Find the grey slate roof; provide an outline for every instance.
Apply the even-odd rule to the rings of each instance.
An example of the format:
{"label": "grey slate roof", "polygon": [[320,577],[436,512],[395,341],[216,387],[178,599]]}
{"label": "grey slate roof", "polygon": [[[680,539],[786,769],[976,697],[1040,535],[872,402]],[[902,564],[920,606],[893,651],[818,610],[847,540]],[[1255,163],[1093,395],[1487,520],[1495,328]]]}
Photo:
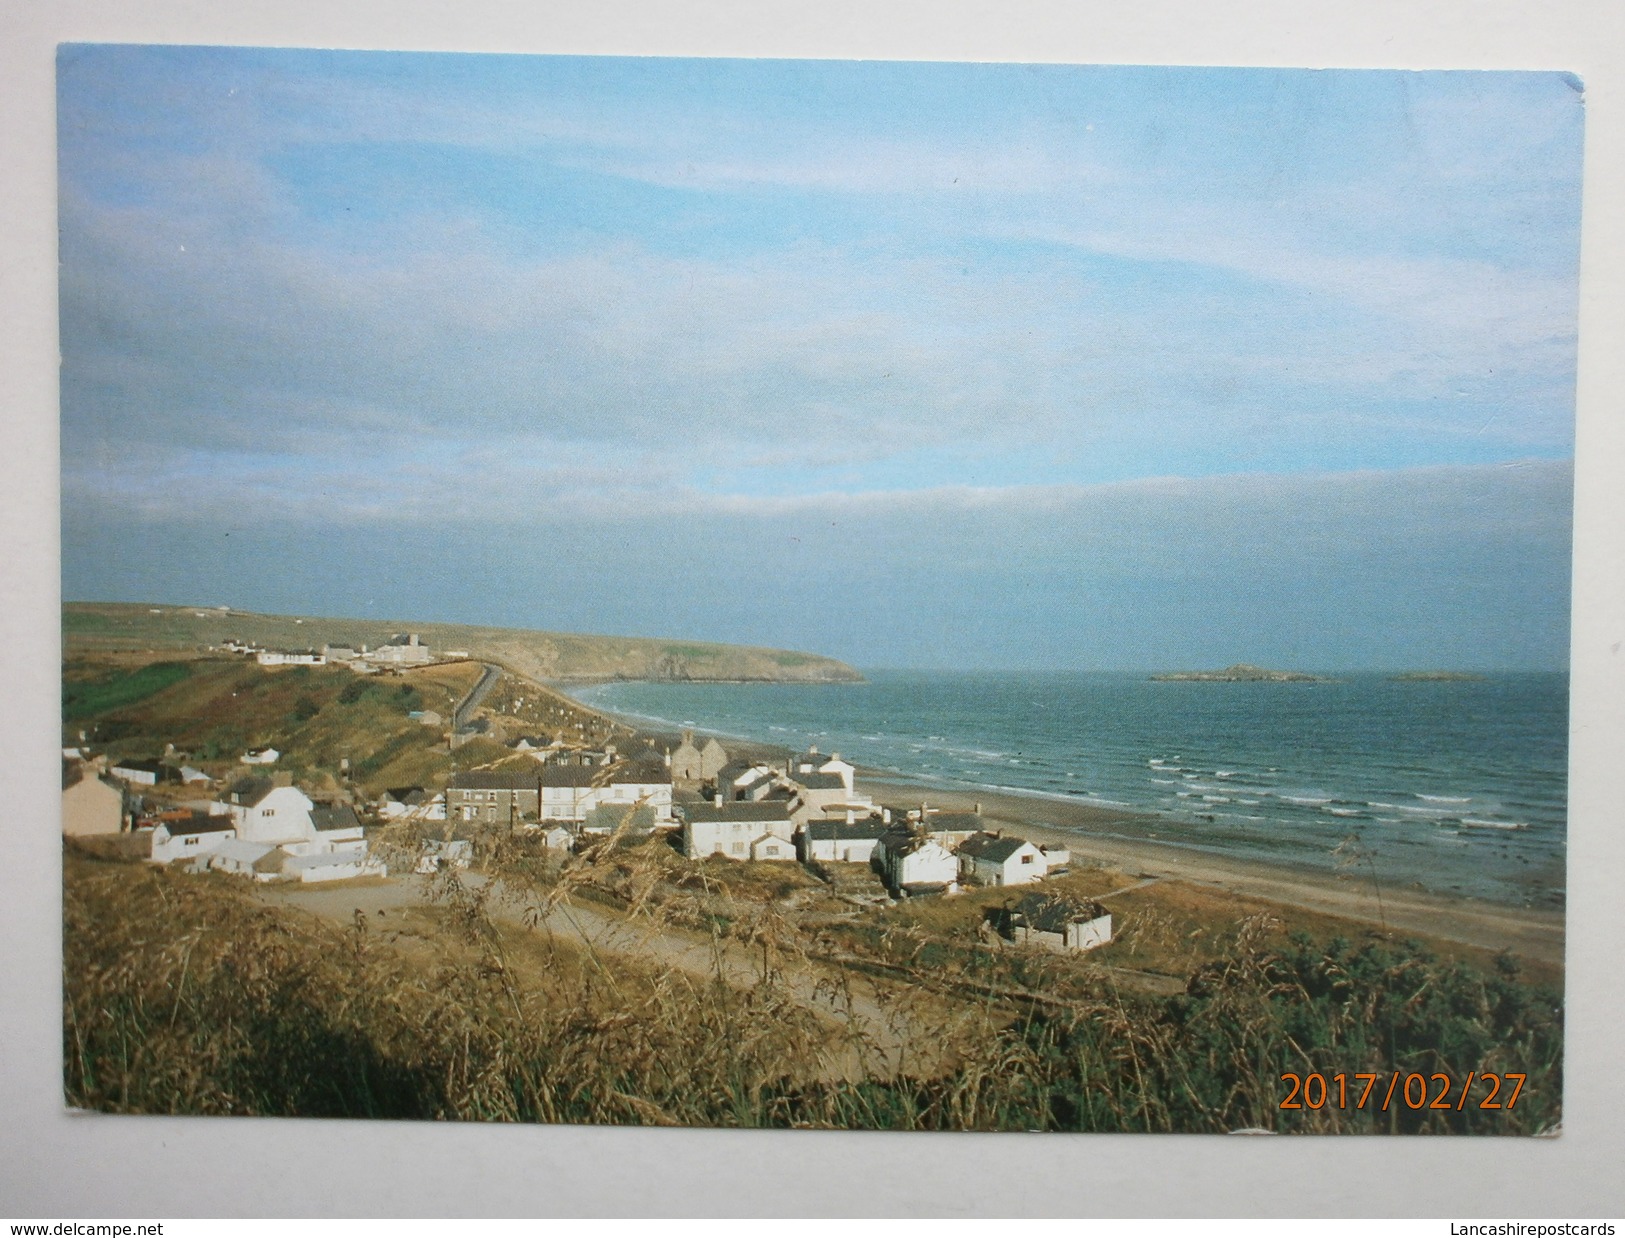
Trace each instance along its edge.
{"label": "grey slate roof", "polygon": [[1027,840],[1011,836],[996,836],[988,834],[978,834],[964,841],[958,849],[960,854],[1001,864],[1013,856],[1024,846],[1028,845]]}
{"label": "grey slate roof", "polygon": [[607,771],[597,766],[565,765],[555,765],[549,764],[541,767],[530,785],[535,785],[535,779],[539,777],[540,785],[553,788],[566,787],[583,788],[600,785]]}
{"label": "grey slate roof", "polygon": [[845,790],[845,784],[842,778],[837,774],[831,773],[812,772],[793,775],[793,780],[806,790]]}
{"label": "grey slate roof", "polygon": [[684,806],[682,810],[690,823],[784,821],[789,820],[786,806],[781,802],[728,801],[720,806],[710,803]]}
{"label": "grey slate roof", "polygon": [[231,784],[228,792],[234,801],[245,806],[255,806],[273,790],[277,787],[273,779],[260,777],[244,777]]}
{"label": "grey slate roof", "polygon": [[315,829],[319,832],[361,828],[361,823],[353,808],[346,804],[314,805],[309,814]]}
{"label": "grey slate roof", "polygon": [[448,785],[452,790],[535,790],[541,781],[542,772],[547,767],[538,767],[537,769],[520,771],[508,770],[501,771],[485,770],[463,771],[453,775]]}
{"label": "grey slate roof", "polygon": [[610,774],[609,780],[610,784],[640,784],[644,785],[671,784],[671,772],[662,759],[651,760],[637,760],[614,767]]}
{"label": "grey slate roof", "polygon": [[841,840],[877,840],[891,828],[876,819],[856,822],[849,824],[842,820],[810,820],[805,828],[808,837],[814,841]]}
{"label": "grey slate roof", "polygon": [[162,762],[156,759],[126,759],[114,762],[112,768],[117,769],[129,769],[158,775],[163,773],[167,768]]}

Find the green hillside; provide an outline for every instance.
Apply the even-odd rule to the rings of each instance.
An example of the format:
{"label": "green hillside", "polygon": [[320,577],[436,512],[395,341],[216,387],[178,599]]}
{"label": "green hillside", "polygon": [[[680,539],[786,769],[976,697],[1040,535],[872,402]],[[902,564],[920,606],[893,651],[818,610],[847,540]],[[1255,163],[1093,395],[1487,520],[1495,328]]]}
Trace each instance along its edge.
{"label": "green hillside", "polygon": [[682,641],[569,634],[492,627],[385,620],[282,616],[196,606],[68,602],[63,605],[64,654],[137,650],[200,651],[234,638],[266,647],[290,649],[340,644],[377,646],[399,633],[414,632],[435,651],[462,650],[476,659],[497,663],[526,677],[546,682],[576,682],[617,678],[668,681],[857,682],[863,677],[848,665],[826,657],[791,651]]}
{"label": "green hillside", "polygon": [[507,755],[503,747],[479,739],[448,753],[443,726],[425,725],[409,716],[413,710],[432,710],[444,717],[480,676],[477,664],[425,668],[398,674],[363,677],[337,667],[264,667],[237,658],[197,657],[182,661],[132,662],[129,654],[73,656],[65,663],[63,685],[63,744],[86,743],[115,759],[158,757],[172,744],[190,763],[221,779],[252,771],[237,759],[248,748],[273,746],[282,754],[275,769],[316,790],[333,790],[343,778],[346,764],[353,783],[370,796],[389,786],[440,784],[450,772]]}

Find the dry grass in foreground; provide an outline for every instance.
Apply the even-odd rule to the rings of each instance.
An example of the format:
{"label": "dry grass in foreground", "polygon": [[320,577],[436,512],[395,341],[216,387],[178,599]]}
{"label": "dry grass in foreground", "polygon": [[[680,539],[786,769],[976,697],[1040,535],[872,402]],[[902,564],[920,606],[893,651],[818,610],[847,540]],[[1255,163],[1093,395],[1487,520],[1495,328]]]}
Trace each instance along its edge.
{"label": "dry grass in foreground", "polygon": [[[710,980],[653,961],[613,958],[498,925],[483,894],[446,879],[439,914],[415,919],[410,937],[395,940],[362,918],[346,928],[261,903],[226,878],[188,876],[71,856],[66,859],[64,1017],[65,1087],[70,1104],[114,1112],[382,1117],[558,1122],[912,1129],[1222,1131],[1255,1126],[1286,1131],[1532,1133],[1553,1124],[1561,1109],[1561,1011],[1555,996],[1522,983],[1509,963],[1486,971],[1373,942],[1270,942],[1270,927],[1254,919],[1174,998],[1135,997],[1081,971],[1044,992],[1069,964],[1024,951],[988,955],[978,978],[986,993],[1031,994],[953,1003],[951,1069],[863,1071],[878,1058],[859,1019],[841,1020],[839,995],[818,1010],[805,994],[805,948],[793,923],[771,911],[722,930],[763,951],[761,972],[746,984],[720,964]],[[1516,1110],[1279,1110],[1281,1071],[1393,1071],[1519,1070],[1529,1076]],[[659,873],[641,876],[638,850],[608,846],[579,869],[609,866],[621,876],[633,916],[660,917]],[[488,856],[506,887],[527,890],[540,908],[569,900],[574,876]],[[908,1001],[906,984],[887,1000]]]}

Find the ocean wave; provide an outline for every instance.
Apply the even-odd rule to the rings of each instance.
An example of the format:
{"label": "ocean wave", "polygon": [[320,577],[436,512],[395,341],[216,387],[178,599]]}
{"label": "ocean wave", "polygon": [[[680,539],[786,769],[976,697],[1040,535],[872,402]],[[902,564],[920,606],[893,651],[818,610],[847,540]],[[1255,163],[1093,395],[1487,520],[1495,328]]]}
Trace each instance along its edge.
{"label": "ocean wave", "polygon": [[1462,804],[1472,802],[1470,797],[1430,795],[1416,792],[1418,798],[1424,801],[1439,803]]}
{"label": "ocean wave", "polygon": [[1522,830],[1527,828],[1526,823],[1494,821],[1477,818],[1460,818],[1460,824],[1467,827],[1486,828],[1505,830]]}

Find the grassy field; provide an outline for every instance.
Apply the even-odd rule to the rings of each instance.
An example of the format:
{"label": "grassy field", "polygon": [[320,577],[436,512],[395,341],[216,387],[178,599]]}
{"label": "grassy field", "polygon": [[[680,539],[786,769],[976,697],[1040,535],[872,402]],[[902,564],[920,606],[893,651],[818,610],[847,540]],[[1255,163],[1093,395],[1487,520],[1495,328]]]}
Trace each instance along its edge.
{"label": "grassy field", "polygon": [[833,659],[805,653],[737,646],[392,620],[264,615],[216,607],[66,602],[62,612],[65,654],[130,650],[207,650],[233,638],[269,648],[292,649],[338,644],[377,646],[402,632],[417,632],[434,651],[459,650],[540,681],[574,681],[616,678],[836,682],[862,679],[854,669]]}
{"label": "grassy field", "polygon": [[283,754],[277,766],[315,790],[335,785],[347,760],[354,782],[369,795],[391,786],[441,783],[453,768],[477,764],[505,750],[482,742],[448,753],[443,729],[425,726],[407,715],[426,708],[446,716],[481,674],[477,664],[436,667],[366,678],[339,667],[262,667],[239,658],[220,656],[141,664],[133,654],[75,656],[65,664],[63,682],[64,744],[87,742],[115,758],[159,756],[170,743],[215,777],[245,772],[237,757],[251,747],[273,746]]}

